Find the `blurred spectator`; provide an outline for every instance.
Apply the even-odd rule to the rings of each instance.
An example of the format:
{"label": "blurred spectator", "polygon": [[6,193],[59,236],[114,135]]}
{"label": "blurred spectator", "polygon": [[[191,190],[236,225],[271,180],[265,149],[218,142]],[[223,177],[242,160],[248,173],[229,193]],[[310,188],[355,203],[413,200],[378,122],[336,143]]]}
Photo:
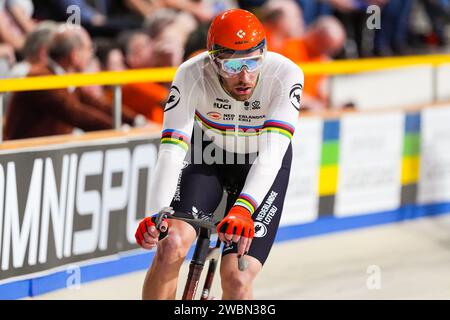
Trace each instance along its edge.
{"label": "blurred spectator", "polygon": [[191,14],[184,12],[179,12],[173,9],[169,9],[160,9],[151,16],[146,19],[144,26],[153,43],[153,60],[152,65],[156,67],[175,66],[181,64],[184,54],[184,48],[187,42],[188,37],[192,31],[196,30],[198,24]]}
{"label": "blurred spectator", "polygon": [[302,37],[298,38],[291,38],[286,41],[282,53],[293,61],[323,61],[331,59],[334,55],[340,51],[345,43],[346,35],[345,31],[341,23],[335,18],[331,16],[323,16],[318,19],[310,26],[306,30]]}
{"label": "blurred spectator", "polygon": [[9,12],[12,17],[16,23],[18,27],[20,27],[22,31],[26,34],[32,31],[35,27],[35,22],[32,18],[34,11],[34,6],[32,0],[6,0],[6,4]]}
{"label": "blurred spectator", "polygon": [[276,0],[278,1],[271,0],[264,5],[262,13],[262,18],[265,29],[268,45],[268,49],[272,51],[279,52],[283,50],[287,39],[300,37],[304,31],[304,25],[300,8],[293,0]]}
{"label": "blurred spectator", "polygon": [[4,42],[12,46],[16,51],[20,51],[24,45],[26,33],[32,30],[34,26],[34,23],[31,19],[33,11],[33,5],[31,0],[0,0],[0,42]]}
{"label": "blurred spectator", "polygon": [[133,69],[145,68],[149,68],[153,66],[153,45],[151,40],[149,36],[143,31],[138,30],[136,31],[126,31],[120,34],[118,38],[118,43],[121,50],[124,56],[124,60],[127,67]]}
{"label": "blurred spectator", "polygon": [[153,42],[153,65],[157,67],[176,66],[180,64],[183,54],[183,35],[175,32],[173,26],[175,25],[178,15],[178,11],[171,9],[161,9],[145,20],[144,27]]}
{"label": "blurred spectator", "polygon": [[167,27],[172,24],[176,21],[178,15],[178,11],[173,9],[165,8],[159,10],[152,15],[146,18],[143,26],[149,36],[153,39],[157,38],[164,30]]}
{"label": "blurred spectator", "polygon": [[[382,9],[383,7],[389,0],[327,0],[334,10],[334,14],[344,25],[347,35],[347,41],[343,51],[340,57],[347,58],[355,58],[371,56],[373,55],[374,45],[374,38],[375,30],[367,29],[367,18],[368,20],[367,10],[368,6],[375,5]],[[403,0],[393,0],[396,2],[403,2]]]}
{"label": "blurred spectator", "polygon": [[125,59],[123,54],[119,46],[114,42],[108,39],[104,38],[96,38],[95,42],[97,46],[97,51],[96,53],[100,63],[101,69],[104,71],[121,71],[126,70]]}
{"label": "blurred spectator", "polygon": [[35,4],[39,7],[38,19],[54,19],[58,21],[65,21],[75,12],[67,9],[73,5],[79,8],[81,24],[94,36],[116,37],[119,32],[125,29],[138,29],[142,24],[143,20],[140,15],[129,10],[129,0],[116,1],[110,0],[46,0],[41,5],[41,0]]}
{"label": "blurred spectator", "polygon": [[191,58],[199,53],[206,51],[207,36],[209,27],[209,22],[207,25],[206,23],[200,25],[195,31],[191,32],[187,39],[184,51],[183,62]]}
{"label": "blurred spectator", "polygon": [[59,11],[61,15],[66,16],[68,15],[68,8],[71,6],[77,6],[79,9],[81,22],[83,25],[96,26],[100,26],[105,24],[107,19],[109,1],[107,0],[95,1],[91,2],[84,0],[58,0],[53,2],[55,6]]}
{"label": "blurred spectator", "polygon": [[[209,5],[212,9],[213,13],[213,17],[214,17],[220,13],[229,9],[235,8],[239,7],[237,1],[235,0],[203,0],[210,4]],[[206,21],[202,23],[206,23],[210,21]]]}
{"label": "blurred spectator", "polygon": [[165,6],[171,8],[176,9],[180,11],[188,13],[194,16],[201,22],[206,22],[212,20],[214,17],[214,13],[213,8],[210,3],[204,0],[164,0]]}
{"label": "blurred spectator", "polygon": [[361,57],[370,56],[373,48],[373,37],[370,41],[370,48],[365,47],[369,42],[366,41],[368,34],[372,34],[373,36],[374,31],[368,30],[366,25],[367,17],[365,8],[367,5],[364,6],[363,0],[358,0],[354,1],[350,0],[335,0],[333,3],[329,2],[329,4],[333,9],[334,16],[338,18],[344,26],[347,36],[347,40],[343,51],[340,57],[347,58],[351,58],[355,59]]}
{"label": "blurred spectator", "polygon": [[308,25],[312,24],[315,20],[321,16],[326,15],[332,15],[333,9],[329,2],[329,1],[306,0],[296,0],[302,9],[303,17],[305,24]]}
{"label": "blurred spectator", "polygon": [[29,33],[26,38],[22,54],[24,60],[15,65],[12,69],[9,76],[13,78],[21,78],[26,76],[29,72],[32,66],[36,64],[42,64],[46,65],[48,61],[47,49],[53,36],[56,32],[58,27],[56,23],[49,21],[45,21],[37,25],[36,29]]}
{"label": "blurred spectator", "polygon": [[[123,103],[138,113],[143,115],[148,119],[155,122],[162,123],[163,117],[163,105],[167,98],[168,92],[167,88],[159,84],[155,83],[146,82],[144,83],[131,83],[122,86],[122,93]],[[128,68],[132,69],[149,68],[154,66],[153,61],[153,45],[149,36],[142,31],[128,31],[120,35],[118,41],[123,54],[125,63]]]}
{"label": "blurred spectator", "polygon": [[126,0],[125,2],[128,8],[133,11],[137,13],[144,18],[149,16],[157,10],[161,8],[165,7],[166,4],[164,0]]}
{"label": "blurred spectator", "polygon": [[262,11],[263,11],[263,7],[268,0],[237,0],[239,7],[245,10],[247,10],[255,14],[256,16],[261,17]]}
{"label": "blurred spectator", "polygon": [[[23,92],[14,93],[9,104],[6,116],[5,139],[18,139],[72,133],[76,127],[86,131],[106,129],[112,129],[112,108],[94,96],[87,87],[76,91],[72,88]],[[38,76],[69,73],[85,71],[92,60],[93,49],[91,41],[87,33],[81,28],[61,28],[52,39],[48,49],[49,59],[47,66],[39,64],[32,66],[28,76]],[[131,124],[136,114],[123,116],[123,121]]]}
{"label": "blurred spectator", "polygon": [[15,61],[14,48],[8,44],[0,43],[0,79],[8,77],[10,68],[14,63]]}
{"label": "blurred spectator", "polygon": [[394,53],[402,55],[409,54],[410,50],[407,42],[408,38],[409,20],[412,10],[413,0],[404,0],[402,1],[388,1],[386,5],[382,8],[381,15],[381,28],[375,31],[374,48],[374,54],[378,56],[392,56]]}
{"label": "blurred spectator", "polygon": [[[301,38],[292,38],[285,41],[285,45],[281,53],[293,61],[297,62],[315,62],[326,61],[331,58],[343,48],[346,38],[345,31],[341,23],[335,18],[331,16],[323,16],[318,19],[310,26],[306,30],[304,34]],[[322,110],[326,108],[328,100],[326,77],[322,76],[311,75],[305,77],[305,85],[302,100],[305,109]]]}
{"label": "blurred spectator", "polygon": [[431,26],[431,34],[428,35],[427,40],[428,44],[442,46],[446,45],[445,27],[446,23],[450,22],[450,0],[421,0],[421,1],[425,8],[425,11],[429,19]]}
{"label": "blurred spectator", "polygon": [[355,11],[360,9],[362,2],[368,2],[371,0],[296,0],[302,9],[303,15],[304,20],[306,25],[310,25],[317,19],[322,16],[332,15],[336,12],[347,13]]}

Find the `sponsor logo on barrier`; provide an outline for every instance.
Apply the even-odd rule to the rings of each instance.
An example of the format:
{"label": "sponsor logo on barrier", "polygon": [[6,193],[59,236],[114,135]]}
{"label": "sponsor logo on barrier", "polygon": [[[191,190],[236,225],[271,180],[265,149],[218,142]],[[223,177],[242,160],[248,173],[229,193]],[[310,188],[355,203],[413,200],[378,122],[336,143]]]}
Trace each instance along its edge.
{"label": "sponsor logo on barrier", "polygon": [[[121,251],[135,249],[134,233],[138,222],[145,214],[150,180],[150,173],[156,162],[157,154],[157,140],[153,143],[143,140],[123,143],[74,148],[3,155],[0,161],[0,201],[3,205],[0,209],[1,230],[2,238],[0,250],[1,265],[0,280],[49,269],[62,265],[91,258],[114,254]],[[71,270],[71,286],[75,286],[77,274],[75,269]]]}

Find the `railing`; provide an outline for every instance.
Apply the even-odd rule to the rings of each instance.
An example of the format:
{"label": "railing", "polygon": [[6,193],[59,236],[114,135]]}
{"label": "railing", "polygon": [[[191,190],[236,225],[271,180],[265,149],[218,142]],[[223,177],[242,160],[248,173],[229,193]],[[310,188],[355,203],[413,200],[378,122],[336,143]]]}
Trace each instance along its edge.
{"label": "railing", "polygon": [[[114,72],[107,72],[31,77],[19,79],[10,79],[0,80],[0,119],[3,119],[4,93],[11,92],[54,89],[94,85],[112,85],[114,89],[113,107],[114,105],[114,128],[117,129],[121,127],[121,86],[128,83],[147,82],[168,82],[172,81],[176,71],[176,67],[160,68],[133,70]],[[450,55],[424,55],[420,56],[399,57],[391,58],[375,58],[351,60],[323,62],[315,63],[303,63],[299,64],[306,75],[328,75],[332,76],[337,75],[376,71],[387,69],[426,65],[435,67],[445,63],[450,63]],[[0,143],[2,140],[3,126],[3,122],[0,120]]]}

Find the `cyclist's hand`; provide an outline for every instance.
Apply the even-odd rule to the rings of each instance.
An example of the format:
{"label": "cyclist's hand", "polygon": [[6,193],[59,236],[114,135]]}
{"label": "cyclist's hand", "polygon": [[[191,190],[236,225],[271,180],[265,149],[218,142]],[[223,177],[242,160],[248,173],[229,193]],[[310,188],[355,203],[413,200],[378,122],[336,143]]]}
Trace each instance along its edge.
{"label": "cyclist's hand", "polygon": [[234,206],[226,216],[222,220],[217,227],[217,230],[220,240],[229,244],[232,242],[238,243],[238,255],[242,255],[247,254],[251,244],[254,234],[254,223],[251,216],[248,211],[244,208],[240,206]]}
{"label": "cyclist's hand", "polygon": [[168,230],[169,225],[167,219],[164,219],[161,223],[159,231],[155,225],[154,220],[155,214],[154,216],[145,218],[140,222],[135,235],[136,241],[138,245],[145,249],[150,249],[154,248],[157,244],[159,240],[160,235],[160,230]]}

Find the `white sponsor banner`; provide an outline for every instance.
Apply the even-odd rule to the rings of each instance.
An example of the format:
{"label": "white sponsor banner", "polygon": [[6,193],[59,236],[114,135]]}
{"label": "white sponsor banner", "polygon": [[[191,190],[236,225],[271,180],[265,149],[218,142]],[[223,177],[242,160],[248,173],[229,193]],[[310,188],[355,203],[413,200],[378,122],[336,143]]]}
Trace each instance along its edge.
{"label": "white sponsor banner", "polygon": [[418,187],[418,203],[424,203],[450,201],[450,106],[441,108],[433,108],[422,110],[421,135],[421,149],[420,172],[420,181]]}
{"label": "white sponsor banner", "polygon": [[340,144],[340,153],[337,191],[336,196],[336,216],[341,217],[395,209],[400,205],[401,183],[401,164],[403,143],[404,115],[400,112],[373,114],[362,115],[358,114],[345,115],[341,119]]}
{"label": "white sponsor banner", "polygon": [[307,118],[301,118],[293,138],[293,160],[290,177],[283,213],[280,224],[283,225],[289,225],[316,221],[318,214],[318,202],[319,200],[318,187],[322,141],[323,119],[315,117],[309,117]]}

